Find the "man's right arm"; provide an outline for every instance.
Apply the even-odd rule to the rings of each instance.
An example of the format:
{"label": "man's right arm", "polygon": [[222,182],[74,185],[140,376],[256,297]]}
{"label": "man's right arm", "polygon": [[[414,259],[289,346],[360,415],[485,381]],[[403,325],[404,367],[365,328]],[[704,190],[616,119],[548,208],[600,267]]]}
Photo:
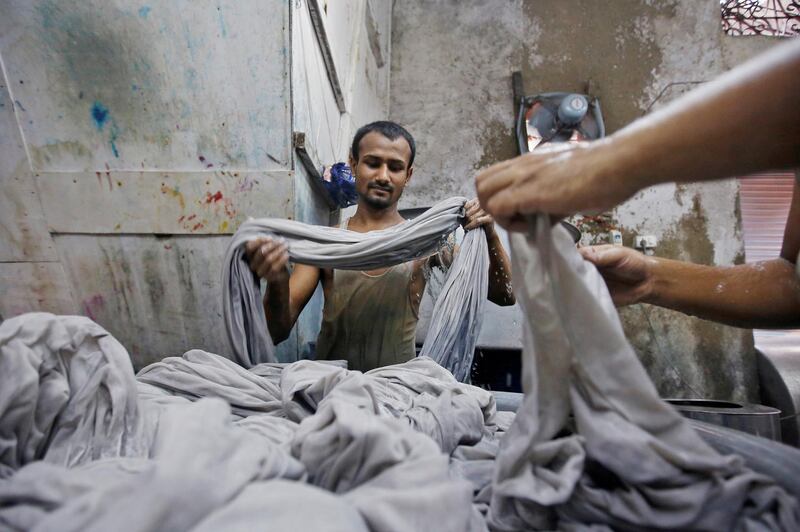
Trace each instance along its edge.
{"label": "man's right arm", "polygon": [[251,269],[261,278],[266,279],[267,287],[263,301],[267,324],[270,335],[276,344],[287,339],[299,315],[312,296],[320,279],[320,270],[314,266],[296,264],[290,275],[288,268],[289,257],[287,244],[282,240],[265,237],[249,241],[246,245],[246,251]]}
{"label": "man's right arm", "polygon": [[800,40],[781,46],[737,68],[657,111],[598,141],[580,144],[556,144],[497,164],[481,172],[476,178],[476,186],[481,205],[505,228],[522,231],[528,230],[524,215],[542,212],[562,216],[580,212],[600,212],[608,210],[646,186],[672,181],[683,182],[711,180],[774,169],[794,168],[800,165],[800,107],[796,102],[800,89]]}
{"label": "man's right arm", "polygon": [[673,260],[646,256],[629,248],[608,245],[580,248],[582,255],[596,266],[604,278],[615,304],[622,306],[634,303],[648,303],[679,311],[702,318],[740,327],[753,328],[791,328],[800,326],[800,280],[796,272],[796,263],[800,246],[800,188],[796,185],[786,226],[782,250],[779,258],[762,262],[728,267],[699,265]]}

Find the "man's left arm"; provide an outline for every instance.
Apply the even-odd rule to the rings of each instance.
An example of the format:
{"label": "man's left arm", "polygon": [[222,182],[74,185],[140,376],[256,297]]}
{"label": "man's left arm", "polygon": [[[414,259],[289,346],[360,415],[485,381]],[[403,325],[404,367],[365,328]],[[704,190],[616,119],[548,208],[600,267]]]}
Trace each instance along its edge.
{"label": "man's left arm", "polygon": [[465,203],[465,221],[464,228],[466,232],[483,226],[486,236],[490,261],[488,287],[488,299],[499,306],[509,306],[514,304],[516,300],[513,292],[510,261],[509,257],[496,230],[494,220],[490,214],[483,210],[477,199],[473,199]]}

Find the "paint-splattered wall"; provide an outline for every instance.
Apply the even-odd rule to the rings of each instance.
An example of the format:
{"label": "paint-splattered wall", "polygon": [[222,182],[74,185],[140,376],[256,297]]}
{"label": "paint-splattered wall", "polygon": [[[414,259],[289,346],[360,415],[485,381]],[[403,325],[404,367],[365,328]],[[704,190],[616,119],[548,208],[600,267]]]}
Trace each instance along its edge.
{"label": "paint-splattered wall", "polygon": [[[610,133],[693,86],[670,83],[708,80],[777,42],[763,38],[736,39],[722,35],[718,2],[694,0],[673,1],[627,0],[600,2],[588,0],[496,0],[396,2],[393,12],[391,118],[408,125],[419,141],[415,177],[404,199],[406,206],[421,206],[450,195],[472,195],[475,170],[514,155],[511,71],[522,70],[526,94],[559,90],[591,93],[599,97]],[[625,329],[664,396],[700,396],[734,399],[758,399],[751,332],[722,326],[642,304],[622,311]],[[613,217],[622,229],[628,246],[634,234],[655,234],[660,240],[656,254],[708,264],[731,264],[743,260],[736,181],[704,185],[664,186],[643,192],[614,211]]]}
{"label": "paint-splattered wall", "polygon": [[[295,49],[300,29],[308,27],[308,4],[300,0],[90,1],[68,0],[5,0],[0,19],[0,241],[0,314],[5,318],[31,310],[84,314],[96,320],[128,347],[137,366],[196,347],[223,354],[228,350],[222,329],[219,278],[222,255],[230,235],[246,217],[277,216],[327,224],[331,211],[308,184],[309,176],[298,166],[292,145],[293,131],[312,132],[315,144],[341,146],[351,120],[386,116],[389,86],[364,82],[369,75],[388,78],[388,63],[374,68],[364,20],[368,6],[383,27],[381,45],[388,55],[389,1],[347,0],[330,13],[341,23],[331,35],[331,46],[344,51],[339,68],[348,71],[344,93],[351,106],[364,101],[357,110],[336,113],[337,129],[328,130],[330,118],[317,108],[303,116],[302,110],[331,96],[325,67],[307,59],[319,53],[320,42],[306,35],[302,53]],[[317,299],[281,353],[285,359],[297,358],[320,316]],[[346,157],[331,151],[320,155],[319,165]],[[314,85],[314,96],[297,89]]]}

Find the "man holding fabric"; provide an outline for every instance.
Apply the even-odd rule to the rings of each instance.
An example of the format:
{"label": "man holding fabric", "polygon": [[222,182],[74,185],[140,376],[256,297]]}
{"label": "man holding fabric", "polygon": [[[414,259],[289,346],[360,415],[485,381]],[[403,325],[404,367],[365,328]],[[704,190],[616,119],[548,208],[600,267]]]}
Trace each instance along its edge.
{"label": "man holding fabric", "polygon": [[[286,339],[299,315],[321,281],[324,295],[323,320],[317,344],[317,359],[346,359],[350,369],[365,371],[378,367],[405,362],[415,357],[415,335],[419,307],[427,282],[425,272],[434,266],[448,266],[453,256],[446,250],[427,258],[373,271],[357,271],[322,269],[313,266],[296,264],[290,274],[288,269],[289,255],[286,243],[277,239],[261,238],[248,242],[246,249],[251,269],[268,283],[263,302],[270,334],[276,343]],[[379,121],[360,128],[354,136],[349,163],[355,177],[359,197],[355,215],[341,224],[343,228],[362,233],[392,227],[405,221],[398,211],[398,202],[412,175],[416,148],[413,137],[395,122]],[[492,217],[482,210],[475,199],[465,204],[465,231],[483,227],[486,233],[490,257],[488,299],[500,305],[512,305],[515,301],[511,288],[511,271],[508,257],[495,230]]]}

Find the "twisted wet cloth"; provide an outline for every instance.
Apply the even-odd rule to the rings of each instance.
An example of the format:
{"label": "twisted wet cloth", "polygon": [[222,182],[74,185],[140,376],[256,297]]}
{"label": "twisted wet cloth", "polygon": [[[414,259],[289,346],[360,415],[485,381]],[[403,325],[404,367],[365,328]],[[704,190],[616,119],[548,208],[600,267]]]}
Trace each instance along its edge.
{"label": "twisted wet cloth", "polygon": [[[387,229],[362,233],[336,228],[310,225],[282,219],[259,219],[245,221],[233,236],[225,255],[222,280],[224,321],[235,361],[246,367],[265,362],[275,362],[274,345],[267,329],[260,288],[260,281],[249,268],[244,247],[249,240],[264,236],[283,238],[287,241],[290,259],[295,262],[325,268],[366,270],[389,266],[431,255],[440,249],[443,240],[461,224],[465,198],[455,197],[438,203],[418,217]],[[488,247],[483,229],[468,231],[445,280],[444,287],[435,303],[433,316],[422,352],[448,369],[462,382],[468,379],[488,291]]]}

